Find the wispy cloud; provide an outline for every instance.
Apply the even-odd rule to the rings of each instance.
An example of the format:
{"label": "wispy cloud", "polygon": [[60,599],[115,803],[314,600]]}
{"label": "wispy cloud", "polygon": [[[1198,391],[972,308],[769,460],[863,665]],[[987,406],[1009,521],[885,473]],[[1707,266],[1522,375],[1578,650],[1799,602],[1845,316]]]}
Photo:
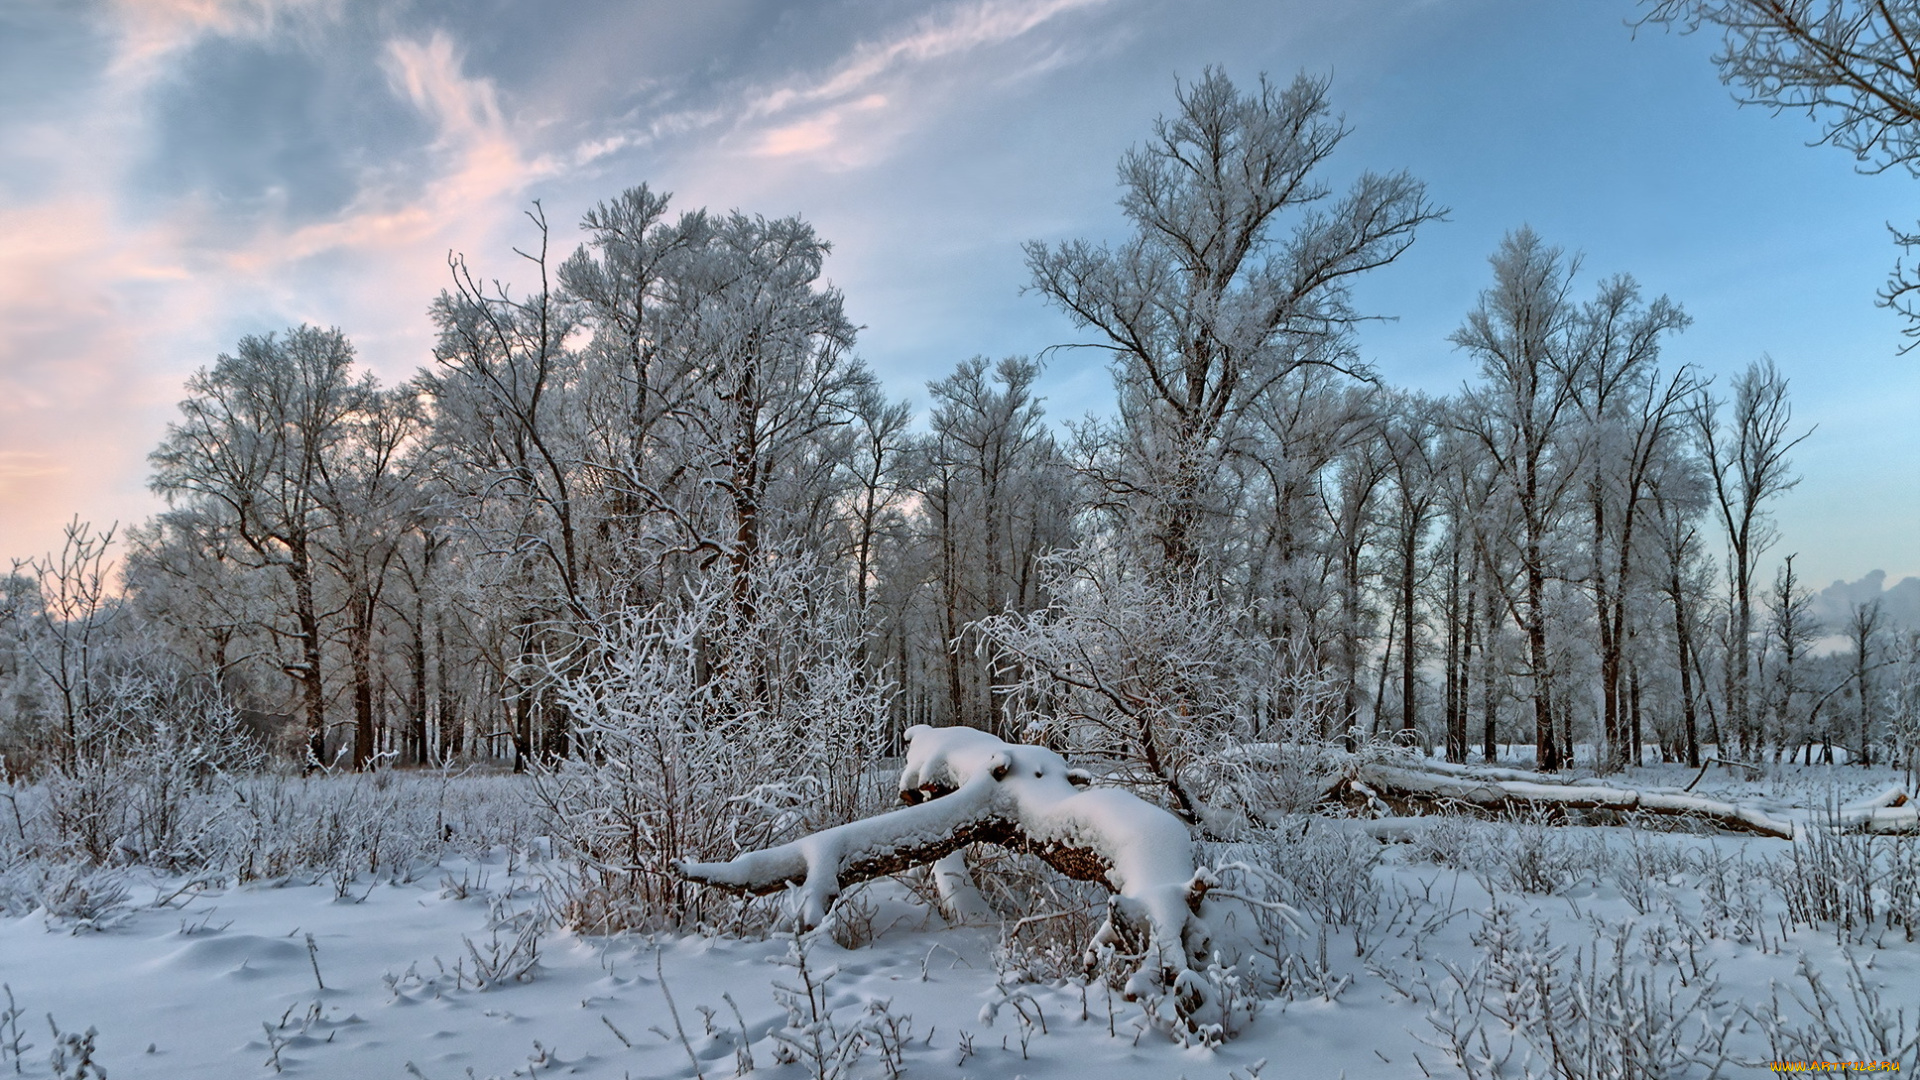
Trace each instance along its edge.
{"label": "wispy cloud", "polygon": [[839,141],[844,119],[859,113],[876,111],[886,107],[888,98],[879,94],[872,94],[843,106],[821,110],[800,121],[766,131],[756,150],[759,155],[769,157],[782,157],[813,153],[829,149]]}
{"label": "wispy cloud", "polygon": [[556,174],[562,167],[549,157],[529,153],[503,118],[496,87],[490,79],[468,76],[459,49],[445,32],[437,30],[424,40],[396,40],[388,43],[386,64],[393,88],[435,125],[436,171],[400,190],[372,184],[341,215],[286,232],[268,232],[230,255],[230,265],[249,274],[331,253],[348,252],[413,256],[411,264],[437,267],[451,240],[474,234],[474,226],[512,217],[512,208],[535,180]]}
{"label": "wispy cloud", "polygon": [[957,56],[985,47],[1016,39],[1069,12],[1100,6],[1109,0],[979,0],[973,3],[960,4],[923,16],[903,32],[857,46],[848,57],[827,74],[809,85],[779,87],[767,93],[749,107],[748,115],[776,115],[800,107],[846,100],[900,69]]}
{"label": "wispy cloud", "polygon": [[341,0],[115,0],[102,10],[118,41],[110,71],[111,80],[134,89],[165,75],[168,60],[209,35],[258,38],[286,31],[305,22],[338,18]]}
{"label": "wispy cloud", "polygon": [[[976,66],[975,78],[993,66],[981,63],[981,53],[1025,39],[1067,15],[1107,4],[1111,0],[975,0],[941,7],[888,34],[857,44],[829,69],[751,94],[740,115],[753,155],[774,158],[805,158],[839,169],[869,164],[901,133],[914,129],[942,106],[924,92],[930,69],[963,61]],[[1049,46],[1038,57],[1022,56],[1009,60],[1016,66],[1048,67],[1058,50]]]}
{"label": "wispy cloud", "polygon": [[1071,50],[1061,35],[1044,33],[1059,28],[1067,16],[1112,5],[1116,0],[967,0],[936,5],[931,11],[852,44],[834,60],[772,84],[747,82],[727,102],[668,112],[652,120],[644,130],[604,134],[579,146],[572,158],[580,163],[655,144],[663,138],[706,132],[718,139],[721,152],[810,164],[834,170],[874,165],[901,136],[930,124],[956,99],[979,94],[983,82],[1035,75],[1058,66]]}

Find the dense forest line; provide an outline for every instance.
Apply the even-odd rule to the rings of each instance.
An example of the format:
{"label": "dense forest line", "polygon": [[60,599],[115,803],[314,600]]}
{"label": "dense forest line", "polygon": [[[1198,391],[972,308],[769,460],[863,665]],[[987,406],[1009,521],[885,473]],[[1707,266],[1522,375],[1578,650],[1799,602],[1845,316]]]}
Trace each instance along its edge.
{"label": "dense forest line", "polygon": [[[1838,626],[1818,626],[1790,556],[1769,581],[1770,504],[1796,482],[1790,454],[1800,439],[1785,380],[1769,362],[1713,373],[1683,362],[1684,309],[1623,276],[1584,277],[1577,258],[1521,227],[1492,254],[1486,287],[1449,342],[1478,361],[1478,377],[1447,398],[1387,386],[1360,358],[1352,283],[1391,265],[1445,211],[1406,173],[1368,173],[1336,192],[1321,169],[1346,135],[1320,78],[1240,87],[1209,71],[1118,167],[1129,232],[1113,243],[1028,244],[1029,290],[1071,316],[1083,340],[1046,358],[965,359],[928,387],[925,414],[890,396],[855,353],[855,329],[824,272],[830,245],[802,219],[670,210],[667,196],[640,185],[586,212],[579,249],[559,256],[537,205],[516,261],[485,268],[452,258],[450,287],[431,303],[435,355],[411,382],[385,387],[360,369],[346,333],[307,325],[245,339],[194,377],[150,466],[167,511],[121,535],[75,522],[63,551],[17,562],[0,583],[0,750],[12,772],[79,767],[168,740],[246,758],[235,731],[264,733],[288,760],[332,768],[480,760],[518,767],[571,761],[588,781],[611,761],[730,797],[784,783],[776,799],[831,796],[916,724],[964,724],[1102,761],[1192,819],[1249,747],[1401,741],[1462,761],[1532,743],[1538,768],[1619,768],[1640,756],[1906,761],[1920,739],[1920,642],[1867,603]],[[1109,362],[1117,395],[1110,415],[1054,427],[1035,392],[1043,363]],[[565,806],[569,772],[557,770],[548,796]]]}

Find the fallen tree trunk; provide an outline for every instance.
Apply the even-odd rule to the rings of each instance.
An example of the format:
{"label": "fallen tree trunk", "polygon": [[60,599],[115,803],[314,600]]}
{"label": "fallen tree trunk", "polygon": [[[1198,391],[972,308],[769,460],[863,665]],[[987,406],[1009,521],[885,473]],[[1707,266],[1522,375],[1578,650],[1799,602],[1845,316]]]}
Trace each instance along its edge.
{"label": "fallen tree trunk", "polygon": [[1793,822],[1777,820],[1752,809],[1682,793],[1645,791],[1603,785],[1511,779],[1502,776],[1478,774],[1455,767],[1443,770],[1367,762],[1335,785],[1334,797],[1349,803],[1374,804],[1400,814],[1466,808],[1483,812],[1564,814],[1570,811],[1604,811],[1679,817],[1704,821],[1726,830],[1793,840],[1796,831]]}
{"label": "fallen tree trunk", "polygon": [[1138,944],[1161,988],[1171,988],[1183,973],[1208,961],[1211,934],[1197,912],[1213,877],[1196,865],[1188,827],[1172,814],[1120,789],[1087,787],[1087,778],[1044,747],[1010,744],[976,729],[919,726],[908,729],[909,748],[899,787],[905,807],[721,862],[676,862],[673,869],[686,879],[727,889],[763,895],[793,889],[797,894],[796,912],[803,927],[819,925],[845,886],[947,858],[971,843],[991,843],[1038,856],[1069,877],[1103,884],[1115,892],[1107,919],[1092,946]]}
{"label": "fallen tree trunk", "polygon": [[1897,785],[1875,796],[1846,805],[1830,816],[1826,823],[1841,830],[1884,835],[1906,835],[1920,833],[1920,807]]}

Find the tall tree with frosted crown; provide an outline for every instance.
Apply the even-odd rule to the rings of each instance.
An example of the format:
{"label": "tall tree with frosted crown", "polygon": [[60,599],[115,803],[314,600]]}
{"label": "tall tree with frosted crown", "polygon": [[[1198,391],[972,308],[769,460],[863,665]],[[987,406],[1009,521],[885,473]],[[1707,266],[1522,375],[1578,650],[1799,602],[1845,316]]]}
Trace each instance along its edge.
{"label": "tall tree with frosted crown", "polygon": [[281,666],[301,687],[311,760],[325,762],[325,697],[322,664],[324,614],[315,594],[320,534],[329,524],[319,492],[324,463],[347,437],[348,419],[366,390],[353,376],[354,348],[340,330],[301,326],[282,335],[246,336],[234,354],[225,355],[187,380],[188,398],[180,403],[181,419],[169,425],[165,441],[149,456],[155,470],[150,486],[174,503],[192,503],[211,515],[251,567],[282,571],[291,587],[290,627],[277,626],[274,633],[294,643],[296,657]]}
{"label": "tall tree with frosted crown", "polygon": [[1349,131],[1329,110],[1326,79],[1302,75],[1283,88],[1264,79],[1244,93],[1221,71],[1209,67],[1199,80],[1177,88],[1178,111],[1155,122],[1150,140],[1126,153],[1120,164],[1121,204],[1133,233],[1116,246],[1076,241],[1055,245],[1030,241],[1025,250],[1034,288],[1101,339],[1091,344],[1111,352],[1120,396],[1117,449],[1101,482],[1143,502],[1149,539],[1171,571],[1192,568],[1207,545],[1199,533],[1211,514],[1241,411],[1304,363],[1359,369],[1344,341],[1360,317],[1351,303],[1350,284],[1357,274],[1391,263],[1411,245],[1417,227],[1442,215],[1411,175],[1363,173],[1337,203],[1316,173]]}

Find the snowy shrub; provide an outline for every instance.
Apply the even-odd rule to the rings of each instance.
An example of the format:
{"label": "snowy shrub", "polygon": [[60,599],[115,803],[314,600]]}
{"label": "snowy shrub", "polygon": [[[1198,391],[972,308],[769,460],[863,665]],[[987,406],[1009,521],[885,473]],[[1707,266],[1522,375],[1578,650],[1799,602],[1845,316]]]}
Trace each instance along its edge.
{"label": "snowy shrub", "polygon": [[125,919],[130,896],[123,871],[105,870],[77,863],[25,860],[0,870],[0,915],[12,917],[24,916],[37,910],[45,912],[49,927],[74,932],[111,929]]}
{"label": "snowy shrub", "polygon": [[861,633],[843,586],[799,557],[762,567],[742,589],[719,574],[696,582],[677,598],[645,610],[623,610],[603,618],[576,658],[554,662],[557,692],[574,723],[571,754],[536,778],[534,791],[545,826],[576,867],[562,916],[576,929],[598,932],[710,922],[740,907],[685,882],[668,870],[671,860],[725,858],[858,816],[881,798],[871,764],[883,753],[890,688],[874,680],[857,662]]}
{"label": "snowy shrub", "polygon": [[1441,960],[1446,976],[1439,987],[1429,988],[1434,1044],[1471,1080],[1513,1077],[1600,1080],[1629,1076],[1673,1080],[1716,1076],[1728,1061],[1728,1040],[1738,1018],[1713,978],[1660,969],[1658,957],[1649,957],[1634,946],[1643,939],[1629,926],[1602,926],[1595,942],[1571,949],[1553,943],[1546,921],[1523,929],[1513,907],[1497,903],[1482,915],[1482,925],[1470,938],[1482,955],[1469,969]]}
{"label": "snowy shrub", "polygon": [[1207,912],[1214,934],[1218,965],[1229,969],[1248,986],[1290,998],[1306,995],[1334,1001],[1352,983],[1353,975],[1338,963],[1333,943],[1342,930],[1352,939],[1354,956],[1362,955],[1380,917],[1384,887],[1377,872],[1384,854],[1378,841],[1310,817],[1292,822],[1255,837],[1211,846],[1208,855],[1218,869],[1221,886],[1209,894]]}
{"label": "snowy shrub", "polygon": [[1239,865],[1255,875],[1250,887],[1265,881],[1273,886],[1275,899],[1330,927],[1355,928],[1371,922],[1378,912],[1382,886],[1376,875],[1384,856],[1383,846],[1373,838],[1322,818],[1298,818],[1232,843],[1209,845],[1208,856],[1219,866]]}
{"label": "snowy shrub", "polygon": [[989,845],[971,845],[966,851],[967,862],[980,891],[1002,921],[1001,937],[994,954],[995,971],[1005,983],[1047,982],[1087,975],[1086,946],[1107,916],[1108,890],[1096,884],[1067,879],[1038,858]]}
{"label": "snowy shrub", "polygon": [[227,877],[240,881],[302,877],[333,879],[338,895],[349,896],[359,880],[405,880],[449,854],[480,856],[504,847],[510,854],[529,845],[534,826],[525,777],[401,774],[384,780],[365,774],[299,777],[269,774],[235,777],[215,773],[190,784],[167,787],[164,804],[142,801],[157,793],[116,768],[54,772],[33,783],[14,782],[0,794],[0,912],[41,907],[42,880],[60,867],[143,866],[200,880]]}
{"label": "snowy shrub", "polygon": [[16,1075],[23,1073],[22,1061],[24,1052],[34,1045],[26,1041],[21,1023],[25,1010],[16,1000],[11,984],[0,986],[6,1000],[6,1007],[0,1010],[0,1067],[11,1062]]}
{"label": "snowy shrub", "polygon": [[41,871],[36,896],[39,906],[47,915],[49,924],[75,933],[110,929],[125,920],[130,895],[123,875],[117,871],[96,869],[70,863],[56,863]]}
{"label": "snowy shrub", "polygon": [[1604,847],[1582,831],[1549,823],[1545,818],[1514,818],[1486,824],[1476,833],[1478,842],[1469,868],[1489,893],[1497,894],[1502,890],[1544,895],[1556,895],[1612,863]]}
{"label": "snowy shrub", "polygon": [[1665,887],[1682,883],[1693,868],[1684,851],[1673,844],[1656,841],[1640,830],[1627,831],[1623,850],[1614,851],[1612,878],[1625,900],[1641,915],[1649,914],[1666,895]]}
{"label": "snowy shrub", "polygon": [[[261,760],[258,746],[245,734],[234,707],[212,683],[135,669],[107,678],[79,731],[78,752],[45,770],[33,790],[34,814],[46,831],[31,842],[41,855],[81,859],[94,865],[140,863],[168,870],[200,865],[212,857],[222,800],[208,797],[224,775],[253,768]],[[10,797],[18,840],[24,844],[28,839],[17,790]]]}
{"label": "snowy shrub", "polygon": [[540,943],[552,923],[551,913],[542,905],[524,909],[515,908],[508,897],[489,897],[488,939],[483,945],[462,936],[473,966],[475,987],[482,989],[501,984],[532,980],[538,968]]}
{"label": "snowy shrub", "polygon": [[1909,838],[1837,831],[1811,827],[1786,853],[1767,862],[1766,874],[1775,890],[1785,899],[1788,920],[1798,926],[1832,925],[1837,938],[1864,942],[1876,927],[1899,930],[1907,941],[1913,941],[1920,925],[1920,845]]}
{"label": "snowy shrub", "polygon": [[1851,951],[1845,952],[1844,994],[1828,986],[1828,977],[1803,954],[1796,965],[1796,979],[1806,987],[1789,989],[1790,1006],[1782,1002],[1779,985],[1773,985],[1767,1002],[1743,1008],[1757,1023],[1769,1042],[1769,1060],[1862,1060],[1898,1062],[1905,1070],[1920,1067],[1920,1009],[1909,995],[1896,994],[1890,1002],[1884,993],[1887,987],[1871,978]]}
{"label": "snowy shrub", "polygon": [[[1045,592],[1055,598],[1050,607],[1033,613],[1009,612],[976,622],[972,629],[1005,658],[1006,689],[1027,741],[1040,742],[1089,759],[1114,762],[1113,779],[1165,800],[1188,821],[1236,825],[1255,807],[1299,801],[1287,793],[1298,777],[1236,751],[1258,741],[1282,740],[1286,733],[1267,724],[1290,685],[1282,658],[1256,630],[1253,611],[1225,603],[1198,578],[1177,580],[1147,572],[1097,548],[1085,547],[1041,560]],[[1236,781],[1272,791],[1239,790]]]}
{"label": "snowy shrub", "polygon": [[1250,980],[1240,974],[1236,968],[1215,963],[1207,967],[1182,971],[1168,993],[1161,995],[1147,995],[1142,998],[1142,1017],[1147,1026],[1186,1046],[1217,1047],[1242,1032],[1260,1012],[1261,1001]]}
{"label": "snowy shrub", "polygon": [[1410,832],[1404,856],[1409,862],[1425,863],[1454,869],[1471,870],[1475,864],[1484,843],[1485,824],[1478,819],[1464,815],[1436,814],[1424,819],[1421,828]]}
{"label": "snowy shrub", "polygon": [[1534,822],[1517,823],[1498,834],[1501,838],[1500,849],[1508,854],[1505,870],[1505,884],[1522,892],[1552,895],[1562,891],[1579,881],[1593,864],[1594,850],[1587,838],[1573,831]]}
{"label": "snowy shrub", "polygon": [[49,1014],[48,1021],[53,1033],[53,1043],[49,1058],[49,1065],[56,1080],[106,1080],[108,1072],[93,1059],[98,1030],[90,1026],[84,1033],[62,1032]]}
{"label": "snowy shrub", "polygon": [[230,782],[224,791],[231,804],[225,825],[228,847],[224,857],[208,865],[245,881],[311,874],[410,880],[418,870],[448,854],[481,856],[504,848],[510,858],[532,845],[535,821],[526,796],[530,785],[524,777],[424,773],[396,775],[382,783],[377,774],[294,777],[264,775]]}
{"label": "snowy shrub", "polygon": [[1776,925],[1766,909],[1767,894],[1764,866],[1749,861],[1742,847],[1728,853],[1715,845],[1686,854],[1687,868],[1682,879],[1695,885],[1701,900],[1700,929],[1709,936],[1745,943],[1761,939]]}
{"label": "snowy shrub", "polygon": [[891,1001],[870,1001],[860,1015],[848,1016],[839,1011],[829,985],[839,976],[838,966],[819,966],[813,959],[813,935],[790,935],[788,953],[774,961],[788,972],[786,978],[774,981],[774,1001],[787,1012],[787,1025],[771,1032],[777,1064],[801,1064],[810,1080],[842,1080],[849,1077],[864,1054],[871,1049],[878,1052],[887,1077],[902,1075],[906,1045],[912,1031],[912,1017],[891,1012]]}

